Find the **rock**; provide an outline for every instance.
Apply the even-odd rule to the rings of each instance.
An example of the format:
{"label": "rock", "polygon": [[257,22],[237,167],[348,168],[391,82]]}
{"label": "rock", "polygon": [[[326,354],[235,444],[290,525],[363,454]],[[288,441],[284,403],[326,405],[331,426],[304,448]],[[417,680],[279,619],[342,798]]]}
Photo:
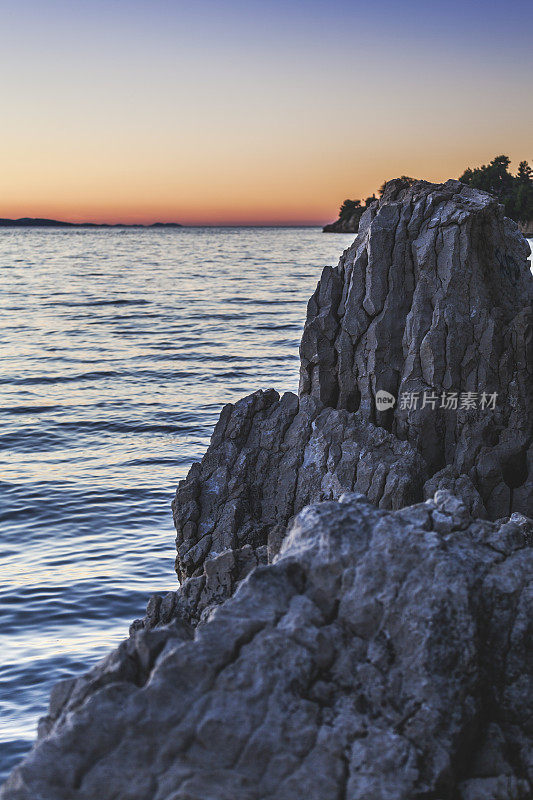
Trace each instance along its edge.
{"label": "rock", "polygon": [[[387,183],[382,198],[363,214],[356,242],[344,254],[337,268],[326,267],[316,291],[310,301],[301,347],[300,396],[314,396],[329,407],[361,412],[363,419],[383,427],[401,440],[406,440],[425,458],[431,477],[441,472],[445,485],[465,479],[470,501],[493,520],[513,510],[525,513],[533,507],[531,468],[533,362],[531,300],[533,295],[528,246],[515,223],[505,218],[496,198],[452,180],[442,185],[398,180]],[[377,410],[374,397],[382,389],[398,399],[393,408]],[[442,393],[458,392],[458,410],[442,408]],[[475,392],[477,408],[461,408],[462,393]],[[416,409],[404,404],[414,394],[419,397]],[[433,479],[428,492],[433,492],[439,479]],[[495,409],[487,399],[496,394]]]}
{"label": "rock", "polygon": [[357,233],[360,221],[364,208],[358,208],[354,213],[347,217],[339,218],[335,222],[328,224],[323,227],[323,232],[330,233]]}
{"label": "rock", "polygon": [[[4,800],[127,800],[261,800],[265,798],[323,800],[411,800],[415,797],[470,800],[530,798],[533,784],[531,633],[533,552],[523,539],[503,532],[506,524],[473,520],[462,503],[444,490],[433,499],[398,511],[379,510],[362,495],[345,494],[340,501],[308,506],[296,517],[273,563],[255,568],[228,599],[199,624],[195,634],[176,620],[159,630],[138,631],[110,657],[57,695],[47,735],[10,777],[0,796]],[[493,546],[503,539],[505,553]]]}
{"label": "rock", "polygon": [[[381,508],[400,508],[422,497],[422,487],[426,474],[425,464],[407,442],[401,442],[381,428],[365,422],[361,414],[328,408],[313,397],[299,398],[290,392],[281,397],[272,390],[257,392],[233,405],[226,406],[215,429],[210,447],[200,465],[195,465],[186,480],[179,485],[173,505],[178,556],[175,564],[180,580],[203,575],[207,560],[225,552],[241,553],[247,545],[253,553],[247,568],[235,574],[233,561],[227,561],[226,592],[220,587],[220,600],[232,593],[235,582],[243,577],[253,565],[267,561],[267,546],[274,554],[278,549],[273,544],[277,532],[283,533],[290,519],[306,505],[315,501],[336,499],[345,491],[362,491]],[[208,603],[212,603],[213,593],[208,590]]]}
{"label": "rock", "polygon": [[[460,497],[477,517],[499,518],[513,511],[525,513],[533,508],[533,471],[531,387],[531,280],[526,242],[493,197],[452,180],[443,185],[397,180],[386,185],[382,198],[364,213],[359,236],[335,269],[327,266],[310,302],[301,347],[300,398],[289,392],[280,399],[276,391],[259,392],[224,408],[205,457],[179,486],[173,506],[178,555],[176,565],[179,578],[202,577],[205,561],[224,550],[252,546],[258,563],[277,551],[290,518],[308,503],[337,498],[345,491],[360,490],[382,508],[400,508],[445,488]],[[440,409],[441,395],[452,391],[467,392],[499,397],[494,408]],[[373,396],[380,389],[395,395],[418,393],[421,407],[377,410]],[[191,620],[211,603],[204,588]],[[229,570],[221,600],[233,591],[236,581]],[[422,408],[424,392],[438,398],[435,405]]]}

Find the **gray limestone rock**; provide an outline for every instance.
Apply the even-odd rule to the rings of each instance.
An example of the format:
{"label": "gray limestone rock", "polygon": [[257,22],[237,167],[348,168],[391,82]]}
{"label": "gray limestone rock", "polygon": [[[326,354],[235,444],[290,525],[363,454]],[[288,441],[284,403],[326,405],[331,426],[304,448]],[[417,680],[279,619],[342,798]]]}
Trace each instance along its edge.
{"label": "gray limestone rock", "polygon": [[[401,442],[382,428],[366,423],[361,414],[328,408],[313,397],[300,398],[288,392],[281,399],[274,390],[257,392],[223,409],[209,448],[201,463],[193,466],[186,480],[180,483],[173,504],[177,550],[176,568],[180,579],[202,577],[207,560],[228,552],[240,553],[243,547],[250,546],[259,563],[266,561],[269,550],[276,553],[275,536],[283,533],[290,519],[307,504],[322,500],[334,500],[347,491],[363,491],[379,508],[396,509],[422,498],[422,487],[427,474],[425,463],[407,442]],[[233,561],[227,561],[228,569],[234,571]],[[228,589],[232,589],[234,580],[229,578]]]}
{"label": "gray limestone rock", "polygon": [[338,501],[308,506],[296,517],[273,563],[255,568],[225,603],[216,607],[193,630],[176,619],[162,628],[135,631],[121,647],[86,676],[55,690],[42,739],[9,779],[0,796],[4,800],[264,800],[271,797],[280,800],[412,800],[417,797],[444,800],[525,800],[532,796],[533,776],[532,574],[531,523],[518,515],[507,523],[473,520],[462,502],[442,489],[434,499],[395,512],[378,509],[360,494],[345,494]]}
{"label": "gray limestone rock", "polygon": [[[360,410],[365,420],[382,426],[402,440],[407,440],[424,458],[432,475],[450,466],[444,477],[445,485],[466,475],[472,502],[494,519],[513,510],[525,512],[533,506],[531,470],[533,360],[531,304],[533,285],[528,259],[529,247],[516,224],[504,216],[502,207],[489,194],[469,188],[454,180],[439,186],[419,181],[412,185],[401,180],[389,181],[379,202],[372,205],[362,218],[357,239],[344,254],[337,268],[326,267],[309,307],[301,347],[300,396],[312,395],[334,409]],[[378,390],[385,390],[398,399],[394,408],[377,410],[374,398]],[[458,392],[458,408],[441,408],[443,393]],[[462,393],[477,393],[477,408],[461,408]],[[418,395],[417,408],[408,408],[412,393]],[[495,409],[487,407],[494,392],[497,396]]]}

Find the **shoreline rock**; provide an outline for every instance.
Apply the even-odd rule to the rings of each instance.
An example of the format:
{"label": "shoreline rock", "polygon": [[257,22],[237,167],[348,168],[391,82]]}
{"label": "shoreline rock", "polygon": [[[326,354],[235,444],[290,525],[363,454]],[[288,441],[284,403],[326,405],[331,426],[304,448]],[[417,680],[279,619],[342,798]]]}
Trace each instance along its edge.
{"label": "shoreline rock", "polygon": [[[493,196],[452,180],[439,186],[420,181],[413,183],[399,179],[386,184],[382,197],[363,214],[357,239],[343,255],[337,268],[327,267],[309,304],[301,348],[300,396],[311,394],[332,408],[361,409],[367,421],[381,425],[402,440],[408,440],[427,462],[431,475],[446,469],[446,476],[468,476],[490,518],[495,519],[513,510],[525,512],[533,507],[531,488],[520,489],[533,465],[532,436],[532,280],[528,262],[529,246]],[[440,409],[442,392],[498,394],[496,409]],[[419,407],[402,409],[400,401],[388,411],[376,410],[375,393],[384,389],[399,400],[402,394],[419,394]],[[437,397],[436,406],[421,407],[424,394]]]}
{"label": "shoreline rock", "polygon": [[527,630],[532,610],[526,587],[533,573],[532,526],[521,514],[504,523],[473,521],[463,504],[442,490],[430,501],[396,511],[379,510],[362,495],[344,494],[339,501],[309,506],[296,517],[273,563],[253,570],[231,598],[211,612],[195,633],[177,618],[162,628],[136,631],[121,647],[84,677],[58,685],[51,698],[50,717],[42,723],[40,743],[10,777],[1,795],[6,800],[92,800],[96,797],[163,800],[259,800],[270,795],[285,800],[332,800],[342,796],[354,800],[426,797],[497,798],[530,797],[532,744],[527,725],[533,711],[533,680],[528,665],[532,645]]}
{"label": "shoreline rock", "polygon": [[363,212],[362,208],[360,213],[358,212],[346,218],[340,218],[334,222],[323,226],[322,231],[328,233],[358,233],[359,224]]}

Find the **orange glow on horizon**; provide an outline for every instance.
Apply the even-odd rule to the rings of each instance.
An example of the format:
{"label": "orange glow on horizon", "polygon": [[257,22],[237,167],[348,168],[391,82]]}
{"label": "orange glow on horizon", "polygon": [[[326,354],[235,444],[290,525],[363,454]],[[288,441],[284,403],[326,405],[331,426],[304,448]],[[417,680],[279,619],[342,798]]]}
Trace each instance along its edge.
{"label": "orange glow on horizon", "polygon": [[[77,191],[73,191],[68,180],[55,186],[46,175],[40,176],[35,172],[25,181],[13,174],[11,191],[4,191],[0,204],[0,217],[14,219],[23,217],[46,218],[76,223],[139,224],[148,225],[154,222],[176,222],[185,226],[230,225],[323,225],[336,219],[339,207],[345,198],[364,199],[377,192],[383,181],[404,174],[437,182],[458,177],[466,166],[482,162],[468,155],[454,155],[435,164],[435,159],[416,157],[402,158],[395,166],[393,153],[378,162],[358,166],[356,159],[350,165],[331,163],[324,169],[308,172],[287,164],[287,174],[277,174],[275,180],[262,170],[250,175],[236,174],[236,181],[231,185],[223,175],[201,183],[188,180],[188,191],[181,182],[158,181],[157,176],[144,176],[144,187],[138,179],[127,181],[113,180],[113,165],[107,165],[110,175],[105,175],[101,165],[101,182],[90,181],[78,174]],[[495,154],[489,153],[483,157],[488,160]]]}
{"label": "orange glow on horizon", "polygon": [[46,185],[27,187],[27,195],[35,197],[33,201],[25,197],[24,186],[17,192],[5,192],[0,203],[0,218],[16,219],[24,217],[53,219],[76,223],[134,224],[149,225],[155,222],[178,223],[185,226],[279,225],[298,226],[321,226],[336,219],[340,205],[347,198],[364,200],[378,190],[383,181],[404,174],[436,182],[458,177],[466,166],[479,164],[482,159],[450,158],[447,166],[442,158],[438,167],[428,162],[415,170],[413,163],[394,168],[392,163],[382,169],[359,169],[355,165],[332,176],[311,175],[305,183],[300,176],[288,174],[285,181],[279,180],[278,192],[270,191],[268,196],[263,196],[248,182],[232,187],[232,193],[213,192],[213,196],[199,197],[199,191],[191,191],[188,200],[183,199],[183,187],[173,192],[167,187],[148,186],[144,192],[139,185],[128,191],[123,185],[112,184],[108,187],[106,200],[102,199],[103,190],[95,191],[93,187],[81,187],[78,196],[56,187],[56,200]]}
{"label": "orange glow on horizon", "polygon": [[[345,3],[336,15],[326,3],[313,4],[313,13],[297,4],[153,2],[131,4],[128,15],[115,3],[50,3],[45,15],[37,3],[31,15],[24,4],[11,4],[0,54],[6,76],[2,99],[0,218],[43,217],[75,222],[144,223],[167,221],[190,225],[251,224],[324,224],[335,219],[344,199],[366,199],[386,180],[403,174],[435,181],[447,180],[504,152],[512,159],[514,170],[521,159],[532,161],[533,104],[529,103],[531,50],[517,43],[528,36],[523,8],[492,15],[498,60],[477,15],[468,16],[466,3],[457,7],[469,23],[458,26],[455,14],[443,16],[435,6],[432,26],[430,3],[421,15],[418,7]],[[501,30],[513,31],[504,53]]]}

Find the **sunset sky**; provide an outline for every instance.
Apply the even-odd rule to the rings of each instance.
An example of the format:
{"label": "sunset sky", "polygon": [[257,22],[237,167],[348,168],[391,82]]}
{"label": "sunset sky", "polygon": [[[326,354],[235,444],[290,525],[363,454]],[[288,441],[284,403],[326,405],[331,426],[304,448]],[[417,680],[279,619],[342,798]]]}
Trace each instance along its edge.
{"label": "sunset sky", "polygon": [[386,179],[403,174],[435,180],[457,177],[465,167],[483,164],[499,153],[509,154],[515,167],[520,159],[533,160],[533,2],[450,0],[446,3],[339,0],[242,0],[50,0],[1,1],[0,58],[2,73],[0,156],[1,179],[0,217],[43,216],[79,221],[177,221],[187,224],[324,223],[334,218],[343,199],[369,196]]}

